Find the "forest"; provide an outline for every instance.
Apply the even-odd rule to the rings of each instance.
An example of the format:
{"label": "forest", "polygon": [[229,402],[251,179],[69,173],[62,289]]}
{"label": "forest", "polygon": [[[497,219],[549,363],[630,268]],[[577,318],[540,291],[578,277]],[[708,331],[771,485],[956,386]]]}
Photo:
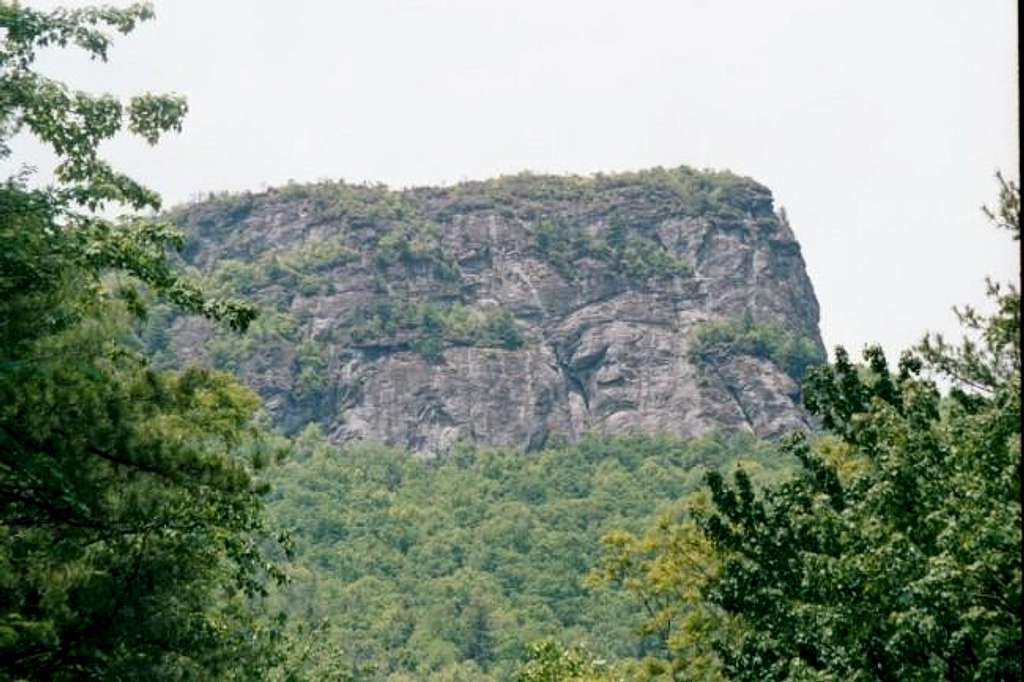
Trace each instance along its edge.
{"label": "forest", "polygon": [[[817,428],[772,440],[725,432],[690,438],[635,432],[588,436],[576,442],[554,436],[532,452],[460,442],[433,458],[370,442],[335,443],[316,422],[290,431],[273,422],[256,392],[232,373],[254,330],[289,323],[282,306],[248,298],[268,280],[283,294],[325,286],[324,263],[343,267],[358,255],[349,243],[331,241],[268,263],[227,260],[205,275],[181,267],[185,237],[157,193],[107,163],[101,145],[123,131],[154,145],[180,129],[189,106],[181,96],[145,94],[123,100],[50,79],[35,68],[41,51],[67,48],[104,62],[113,40],[154,17],[148,4],[44,11],[0,0],[0,159],[18,165],[11,140],[25,134],[48,146],[58,160],[52,183],[40,187],[24,165],[0,183],[0,680],[256,680],[593,682],[619,680],[1016,680],[1021,678],[1021,412],[1020,300],[1018,283],[988,281],[986,309],[957,308],[964,340],[929,334],[897,359],[872,346],[856,357],[838,346],[827,363],[805,338],[748,316],[701,326],[690,359],[699,364],[742,354],[771,360],[795,381]],[[352,311],[346,341],[357,344],[402,333],[412,351],[434,360],[450,344],[514,350],[527,342],[504,310],[397,302]],[[644,237],[625,233],[608,243],[553,224],[538,246],[568,278],[581,258],[593,258],[627,280],[690,276],[688,268]],[[687,211],[730,212],[715,196],[756,203],[764,199],[729,173],[709,181],[667,171],[651,181],[672,187]],[[404,259],[425,259],[444,281],[459,274],[425,227],[422,235],[382,234],[377,254],[383,269]],[[165,342],[168,321],[185,315],[217,324],[211,365],[179,362]],[[987,217],[1016,249],[1020,239],[1020,185],[999,174]],[[323,214],[403,208],[373,205],[374,188],[308,186],[280,190],[317,194]],[[513,177],[464,191],[501,207],[530,178]],[[296,374],[314,392],[322,369],[314,352],[299,349]],[[546,183],[570,202],[580,180]],[[224,196],[225,210],[244,211],[252,197]]]}

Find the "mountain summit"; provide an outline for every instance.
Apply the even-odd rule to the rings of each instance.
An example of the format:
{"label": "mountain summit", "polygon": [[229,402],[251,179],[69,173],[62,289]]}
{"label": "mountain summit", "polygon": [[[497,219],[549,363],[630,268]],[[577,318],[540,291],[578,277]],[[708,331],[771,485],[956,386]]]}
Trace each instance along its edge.
{"label": "mountain summit", "polygon": [[369,439],[434,454],[461,440],[534,449],[553,438],[575,440],[588,432],[645,431],[695,436],[718,429],[772,436],[809,424],[799,404],[798,379],[805,368],[825,358],[818,327],[819,309],[799,247],[783,213],[775,211],[770,190],[752,180],[726,172],[696,171],[682,167],[589,177],[522,174],[450,186],[399,190],[338,182],[288,186],[263,192],[213,196],[170,213],[189,237],[182,257],[215,289],[245,296],[261,304],[264,312],[245,338],[223,334],[203,320],[156,315],[143,336],[160,363],[201,358],[234,370],[261,393],[277,422],[290,432],[316,421],[333,440]]}

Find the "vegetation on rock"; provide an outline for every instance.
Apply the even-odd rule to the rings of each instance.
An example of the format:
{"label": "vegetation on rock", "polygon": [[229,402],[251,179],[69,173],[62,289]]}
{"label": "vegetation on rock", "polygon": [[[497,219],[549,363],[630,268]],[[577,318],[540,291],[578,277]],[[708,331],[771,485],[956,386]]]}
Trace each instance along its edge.
{"label": "vegetation on rock", "polygon": [[[113,32],[128,33],[153,14],[148,6],[41,11],[0,0],[0,159],[10,158],[12,136],[27,132],[58,157],[54,186],[33,189],[28,170],[0,183],[0,680],[249,680],[609,682],[613,680],[1009,680],[1021,678],[1020,295],[1015,285],[988,283],[993,312],[957,311],[971,338],[958,345],[930,335],[892,369],[879,348],[868,348],[859,367],[841,347],[825,366],[816,342],[817,309],[800,258],[767,189],[744,177],[682,168],[590,177],[518,175],[450,187],[404,190],[331,183],[289,186],[259,194],[217,195],[154,220],[137,212],[160,209],[159,196],[105,163],[98,147],[123,129],[152,143],[180,126],[187,107],[179,96],[143,95],[126,101],[72,90],[33,69],[40,48],[73,46],[105,61]],[[686,439],[638,432],[570,439],[544,421],[530,452],[456,442],[432,458],[323,431],[310,417],[290,426],[294,441],[272,431],[256,393],[225,372],[185,362],[179,335],[193,333],[218,368],[283,376],[276,398],[337,410],[339,389],[327,377],[346,353],[408,352],[403,360],[433,380],[451,370],[433,365],[477,347],[506,362],[548,345],[530,364],[556,378],[572,409],[614,412],[633,398],[620,392],[649,354],[663,371],[679,359],[674,338],[680,307],[697,301],[708,318],[689,340],[690,361],[709,368],[745,355],[767,360],[794,379],[825,433],[796,433],[779,445],[741,432]],[[733,296],[711,314],[696,266],[742,280],[757,247],[761,271],[806,293],[804,306],[767,291],[754,314],[731,319]],[[988,217],[1020,240],[1020,187],[1000,177],[1000,205]],[[501,395],[499,419],[551,408],[556,384],[537,383],[520,405]],[[478,357],[472,367],[490,393],[503,366]],[[444,431],[456,422],[438,403],[426,401],[422,412]],[[758,371],[789,388],[793,384],[766,361]],[[207,337],[194,321],[196,314],[219,326]],[[492,268],[496,250],[515,255]]]}
{"label": "vegetation on rock", "polygon": [[[294,184],[256,194],[216,195],[169,213],[188,235],[183,265],[218,296],[244,295],[260,305],[263,320],[244,342],[160,311],[139,336],[163,364],[198,358],[238,373],[264,397],[278,423],[292,434],[313,420],[338,438],[366,437],[434,453],[459,438],[473,439],[495,430],[475,424],[508,421],[508,428],[490,442],[537,448],[552,429],[574,437],[616,422],[655,424],[662,430],[694,434],[743,421],[761,435],[772,436],[806,421],[784,372],[799,372],[805,346],[819,347],[816,304],[797,244],[773,210],[771,192],[749,178],[681,167],[592,177],[519,175],[452,186],[401,190],[333,182]],[[727,378],[706,375],[696,379],[680,365],[668,372],[643,346],[683,352],[692,311],[714,320],[735,314],[735,300],[759,300],[758,316],[778,325],[745,330],[748,337],[759,333],[782,369],[752,378],[750,363],[735,363],[743,349],[719,360],[740,367]],[[504,396],[516,392],[537,397],[536,409],[508,411],[494,401],[462,398],[493,389]],[[409,401],[385,398],[373,389],[396,382],[409,387]],[[708,405],[687,420],[677,419],[682,404]],[[570,420],[572,395],[582,397],[585,416]],[[313,366],[324,368],[319,387],[309,390]],[[300,346],[320,354],[315,363],[310,353],[296,354]]]}
{"label": "vegetation on rock", "polygon": [[379,302],[375,305],[358,310],[348,332],[353,344],[403,344],[432,360],[440,360],[443,348],[447,345],[464,345],[480,347],[495,347],[513,350],[522,347],[524,341],[514,319],[507,311],[499,309],[476,310],[459,304],[447,305]]}
{"label": "vegetation on rock", "polygon": [[[994,311],[987,315],[970,308],[958,312],[969,336],[960,346],[930,335],[892,371],[879,348],[867,348],[861,368],[839,347],[834,364],[811,371],[804,384],[805,403],[821,420],[828,435],[814,440],[794,435],[783,448],[801,464],[796,478],[758,490],[743,469],[728,477],[709,471],[706,490],[680,519],[665,519],[643,537],[609,534],[601,578],[634,593],[648,610],[648,629],[662,634],[666,649],[652,664],[656,679],[813,680],[1020,679],[1021,529],[1020,297],[1016,285],[988,283]],[[1020,240],[1019,187],[1001,178],[1001,208],[988,214]],[[943,396],[932,377],[942,377],[952,388]]]}
{"label": "vegetation on rock", "polygon": [[689,357],[699,364],[713,364],[727,361],[737,355],[747,355],[769,360],[798,382],[802,381],[809,369],[823,363],[825,359],[812,340],[797,334],[774,322],[755,322],[748,309],[742,318],[710,321],[702,324],[695,331]]}

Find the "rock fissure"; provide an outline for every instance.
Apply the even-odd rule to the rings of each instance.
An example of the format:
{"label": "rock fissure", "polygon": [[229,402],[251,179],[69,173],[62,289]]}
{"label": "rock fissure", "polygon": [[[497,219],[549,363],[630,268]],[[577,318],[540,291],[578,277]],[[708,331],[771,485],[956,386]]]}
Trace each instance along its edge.
{"label": "rock fissure", "polygon": [[736,319],[746,314],[801,335],[819,349],[818,307],[796,240],[773,212],[769,190],[744,177],[678,168],[590,178],[525,175],[427,190],[395,191],[335,183],[291,187],[232,198],[223,196],[178,209],[171,216],[188,235],[184,256],[227,292],[255,299],[266,311],[253,334],[239,342],[202,323],[178,318],[168,330],[165,351],[180,362],[201,357],[236,371],[267,399],[272,415],[291,430],[316,420],[334,440],[368,439],[406,445],[425,453],[441,451],[460,439],[527,448],[540,447],[553,432],[574,440],[588,432],[661,431],[686,436],[742,427],[768,437],[808,425],[794,381],[770,361],[741,355],[716,359],[713,373],[688,358],[694,330],[707,321]]}

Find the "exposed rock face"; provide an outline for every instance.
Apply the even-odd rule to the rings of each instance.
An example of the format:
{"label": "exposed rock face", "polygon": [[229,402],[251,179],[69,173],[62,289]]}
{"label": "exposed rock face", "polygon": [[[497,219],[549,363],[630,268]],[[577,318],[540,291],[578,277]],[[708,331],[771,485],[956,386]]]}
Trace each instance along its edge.
{"label": "exposed rock face", "polygon": [[746,178],[679,169],[595,178],[519,176],[481,183],[398,192],[339,184],[293,187],[261,194],[218,198],[181,209],[174,214],[190,236],[186,258],[222,285],[262,302],[270,310],[247,340],[232,340],[197,320],[176,320],[168,349],[182,359],[200,356],[234,367],[263,395],[271,411],[287,430],[319,421],[334,440],[373,439],[427,453],[440,451],[460,439],[528,448],[541,447],[553,434],[573,440],[588,432],[659,431],[692,436],[715,430],[748,430],[765,437],[807,426],[795,381],[768,358],[740,354],[711,363],[690,360],[695,330],[708,321],[747,317],[776,323],[821,349],[817,303],[796,241],[787,224],[774,213],[769,190]]}

